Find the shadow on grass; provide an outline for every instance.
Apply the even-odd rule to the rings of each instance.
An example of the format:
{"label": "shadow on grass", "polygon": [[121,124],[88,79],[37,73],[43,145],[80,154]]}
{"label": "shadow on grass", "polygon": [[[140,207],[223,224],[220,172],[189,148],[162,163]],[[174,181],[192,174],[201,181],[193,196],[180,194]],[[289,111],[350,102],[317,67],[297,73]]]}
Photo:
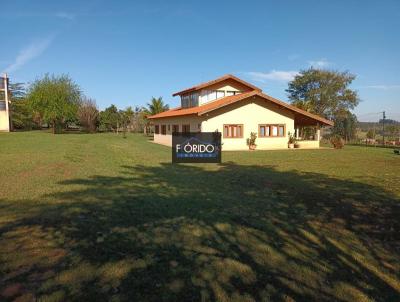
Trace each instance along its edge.
{"label": "shadow on grass", "polygon": [[383,301],[398,300],[400,296],[399,265],[399,199],[390,193],[366,184],[329,178],[320,174],[276,171],[273,167],[257,166],[241,166],[226,162],[215,171],[199,166],[163,164],[155,167],[141,166],[123,166],[118,177],[99,176],[65,181],[59,185],[70,189],[50,196],[44,196],[42,201],[12,204],[2,201],[0,210],[5,216],[0,225],[0,297],[7,299],[77,300],[154,301],[176,300],[181,301],[288,301],[292,300],[347,301],[375,299]]}

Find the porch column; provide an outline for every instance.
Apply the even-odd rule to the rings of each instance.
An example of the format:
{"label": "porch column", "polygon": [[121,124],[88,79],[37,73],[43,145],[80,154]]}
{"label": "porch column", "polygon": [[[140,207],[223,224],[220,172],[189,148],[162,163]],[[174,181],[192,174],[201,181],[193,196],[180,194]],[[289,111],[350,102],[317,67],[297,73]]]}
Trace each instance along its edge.
{"label": "porch column", "polygon": [[319,141],[320,141],[320,125],[318,124],[316,128],[317,129],[316,134],[316,140]]}
{"label": "porch column", "polygon": [[297,127],[295,133],[296,131],[296,139],[298,140],[300,136],[300,129],[301,128]]}

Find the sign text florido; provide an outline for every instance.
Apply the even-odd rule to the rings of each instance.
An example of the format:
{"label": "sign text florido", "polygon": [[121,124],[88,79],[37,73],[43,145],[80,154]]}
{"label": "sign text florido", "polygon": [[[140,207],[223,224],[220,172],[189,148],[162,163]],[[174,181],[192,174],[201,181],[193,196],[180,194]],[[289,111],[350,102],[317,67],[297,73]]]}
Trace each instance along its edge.
{"label": "sign text florido", "polygon": [[172,138],[172,163],[221,163],[221,133],[217,132],[203,132],[201,133],[173,133]]}

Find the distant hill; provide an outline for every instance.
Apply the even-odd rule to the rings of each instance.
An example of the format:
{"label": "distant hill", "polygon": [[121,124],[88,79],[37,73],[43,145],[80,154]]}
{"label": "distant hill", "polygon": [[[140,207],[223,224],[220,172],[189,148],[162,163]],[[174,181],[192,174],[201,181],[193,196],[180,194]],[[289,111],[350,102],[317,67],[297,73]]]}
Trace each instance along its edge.
{"label": "distant hill", "polygon": [[[378,121],[380,122],[358,122],[357,127],[363,131],[367,131],[371,129],[381,129],[382,127],[382,120]],[[394,120],[388,119],[386,120],[385,121],[385,125],[394,124],[400,125],[400,122]]]}

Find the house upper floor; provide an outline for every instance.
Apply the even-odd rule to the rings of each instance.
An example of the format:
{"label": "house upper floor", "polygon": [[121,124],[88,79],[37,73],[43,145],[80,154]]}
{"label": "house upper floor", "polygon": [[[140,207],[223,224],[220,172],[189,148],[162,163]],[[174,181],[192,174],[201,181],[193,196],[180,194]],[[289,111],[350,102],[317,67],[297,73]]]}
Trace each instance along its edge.
{"label": "house upper floor", "polygon": [[252,91],[261,91],[261,89],[234,76],[229,74],[214,80],[194,86],[192,87],[173,94],[173,96],[179,95],[181,99],[181,108],[188,108],[200,106],[205,104],[225,97],[232,96]]}

